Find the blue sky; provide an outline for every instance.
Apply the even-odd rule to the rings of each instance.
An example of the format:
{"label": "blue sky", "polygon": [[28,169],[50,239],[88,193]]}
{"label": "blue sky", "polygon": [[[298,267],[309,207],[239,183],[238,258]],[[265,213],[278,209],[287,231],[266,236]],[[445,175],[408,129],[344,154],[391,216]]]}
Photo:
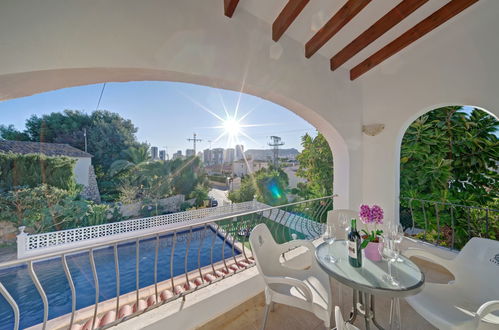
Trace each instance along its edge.
{"label": "blue sky", "polygon": [[[207,109],[222,118],[226,118],[224,106],[232,117],[239,102],[237,118],[247,114],[240,123],[244,125],[256,125],[242,129],[251,139],[239,134],[239,138],[245,149],[256,148],[268,148],[269,136],[274,135],[281,136],[286,148],[296,148],[300,150],[300,137],[306,133],[315,135],[315,127],[285,108],[257,97],[236,92],[189,84],[172,82],[129,82],[106,84],[99,108],[116,112],[125,118],[131,119],[138,129],[137,137],[139,141],[145,141],[162,149],[166,146],[170,155],[180,148],[184,154],[186,148],[192,148],[192,143],[186,140],[195,132],[202,141],[198,145],[197,150],[208,148],[211,140],[211,147],[228,147],[228,140],[225,136],[215,142],[216,138],[223,132],[223,128],[212,128],[222,125],[220,120],[208,112]],[[0,102],[0,124],[8,125],[12,124],[18,129],[24,129],[25,120],[33,114],[40,115],[70,109],[81,110],[89,113],[95,110],[103,84],[98,84],[63,89],[21,98]]]}

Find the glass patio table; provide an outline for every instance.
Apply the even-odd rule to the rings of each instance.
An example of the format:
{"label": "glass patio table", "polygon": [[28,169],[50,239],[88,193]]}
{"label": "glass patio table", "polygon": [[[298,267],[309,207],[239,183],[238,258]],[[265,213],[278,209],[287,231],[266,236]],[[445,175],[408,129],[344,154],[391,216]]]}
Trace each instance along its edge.
{"label": "glass patio table", "polygon": [[[337,240],[333,244],[323,243],[316,248],[315,256],[322,269],[330,276],[330,280],[335,280],[353,289],[353,309],[351,313],[349,322],[353,323],[357,315],[361,314],[365,319],[366,329],[370,329],[372,322],[378,329],[383,329],[376,320],[375,313],[374,296],[383,296],[391,298],[390,323],[390,328],[401,328],[399,299],[419,293],[422,289],[425,281],[424,275],[418,267],[406,257],[401,256],[399,261],[392,262],[391,268],[392,276],[399,284],[393,285],[385,279],[388,275],[388,260],[372,261],[362,255],[362,267],[354,268],[349,264],[346,240]],[[336,262],[331,262],[329,255],[336,257]]]}

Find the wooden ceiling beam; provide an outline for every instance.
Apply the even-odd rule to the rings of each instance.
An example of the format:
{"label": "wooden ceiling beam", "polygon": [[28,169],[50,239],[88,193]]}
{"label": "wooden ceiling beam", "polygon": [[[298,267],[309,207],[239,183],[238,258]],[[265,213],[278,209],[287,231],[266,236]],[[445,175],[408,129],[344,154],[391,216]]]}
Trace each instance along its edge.
{"label": "wooden ceiling beam", "polygon": [[239,0],[224,0],[224,15],[230,18],[232,17],[237,6],[239,2]]}
{"label": "wooden ceiling beam", "polygon": [[395,7],[370,27],[361,34],[353,41],[332,57],[330,61],[331,69],[334,71],[370,44],[376,40],[419,8],[430,0],[403,0]]}
{"label": "wooden ceiling beam", "polygon": [[308,4],[309,0],[289,0],[274,22],[272,26],[272,37],[273,41],[277,42],[284,33],[301,12],[307,4]]}
{"label": "wooden ceiling beam", "polygon": [[451,0],[451,1],[410,29],[359,64],[350,70],[350,79],[354,80],[371,69],[376,66],[414,42],[461,12],[480,0]]}
{"label": "wooden ceiling beam", "polygon": [[361,11],[371,0],[348,0],[343,6],[305,45],[305,55],[308,59],[314,54],[327,42]]}

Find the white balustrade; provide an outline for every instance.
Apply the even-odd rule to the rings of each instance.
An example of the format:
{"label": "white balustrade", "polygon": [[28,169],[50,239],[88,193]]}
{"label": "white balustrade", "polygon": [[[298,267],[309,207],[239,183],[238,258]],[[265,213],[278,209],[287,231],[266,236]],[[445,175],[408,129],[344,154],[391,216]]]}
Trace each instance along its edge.
{"label": "white balustrade", "polygon": [[17,250],[18,258],[21,258],[93,244],[111,239],[116,239],[146,234],[154,231],[161,227],[162,229],[179,226],[189,222],[218,217],[248,211],[256,210],[256,207],[266,208],[269,206],[253,201],[239,203],[210,208],[206,208],[174,213],[145,218],[135,219],[118,222],[99,225],[38,234],[28,234],[24,232],[24,227],[19,227],[20,233],[17,238]]}

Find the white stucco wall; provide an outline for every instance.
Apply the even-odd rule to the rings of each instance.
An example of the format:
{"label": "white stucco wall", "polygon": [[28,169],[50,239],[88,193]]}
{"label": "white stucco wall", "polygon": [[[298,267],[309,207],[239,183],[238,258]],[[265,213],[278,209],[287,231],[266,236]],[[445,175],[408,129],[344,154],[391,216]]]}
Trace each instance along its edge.
{"label": "white stucco wall", "polygon": [[[271,40],[271,25],[239,8],[232,19],[223,16],[222,0],[145,1],[125,0],[53,0],[41,2],[34,0],[3,0],[0,5],[0,100],[23,96],[64,87],[108,81],[153,80],[182,81],[241,91],[259,96],[279,104],[298,114],[322,131],[332,147],[335,160],[335,192],[340,195],[335,201],[335,207],[356,209],[361,202],[377,203],[385,207],[388,219],[396,219],[398,203],[399,144],[405,127],[421,113],[439,105],[456,104],[476,105],[497,113],[499,77],[498,57],[499,0],[482,0],[428,35],[352,83],[348,78],[349,64],[334,72],[329,71],[329,59],[317,54],[310,59],[305,59],[303,44],[284,36],[277,46]],[[386,128],[380,135],[373,137],[361,135],[362,124],[384,123]],[[282,55],[271,56],[271,46],[282,47]]]}
{"label": "white stucco wall", "polygon": [[91,165],[91,158],[87,157],[86,158],[80,157],[78,157],[74,169],[74,171],[76,183],[80,184],[86,187],[89,185],[89,168]]}
{"label": "white stucco wall", "polygon": [[407,127],[419,116],[430,110],[447,105],[471,105],[483,108],[498,116],[499,112],[499,41],[497,35],[499,28],[497,17],[499,10],[499,1],[489,0],[482,0],[454,18],[452,22],[441,27],[429,36],[423,38],[368,73],[355,83],[362,86],[363,120],[365,124],[384,123],[386,128],[380,135],[373,137],[363,136],[363,195],[362,199],[367,202],[377,202],[387,207],[394,207],[393,213],[398,215],[399,176],[400,168],[400,143]]}

